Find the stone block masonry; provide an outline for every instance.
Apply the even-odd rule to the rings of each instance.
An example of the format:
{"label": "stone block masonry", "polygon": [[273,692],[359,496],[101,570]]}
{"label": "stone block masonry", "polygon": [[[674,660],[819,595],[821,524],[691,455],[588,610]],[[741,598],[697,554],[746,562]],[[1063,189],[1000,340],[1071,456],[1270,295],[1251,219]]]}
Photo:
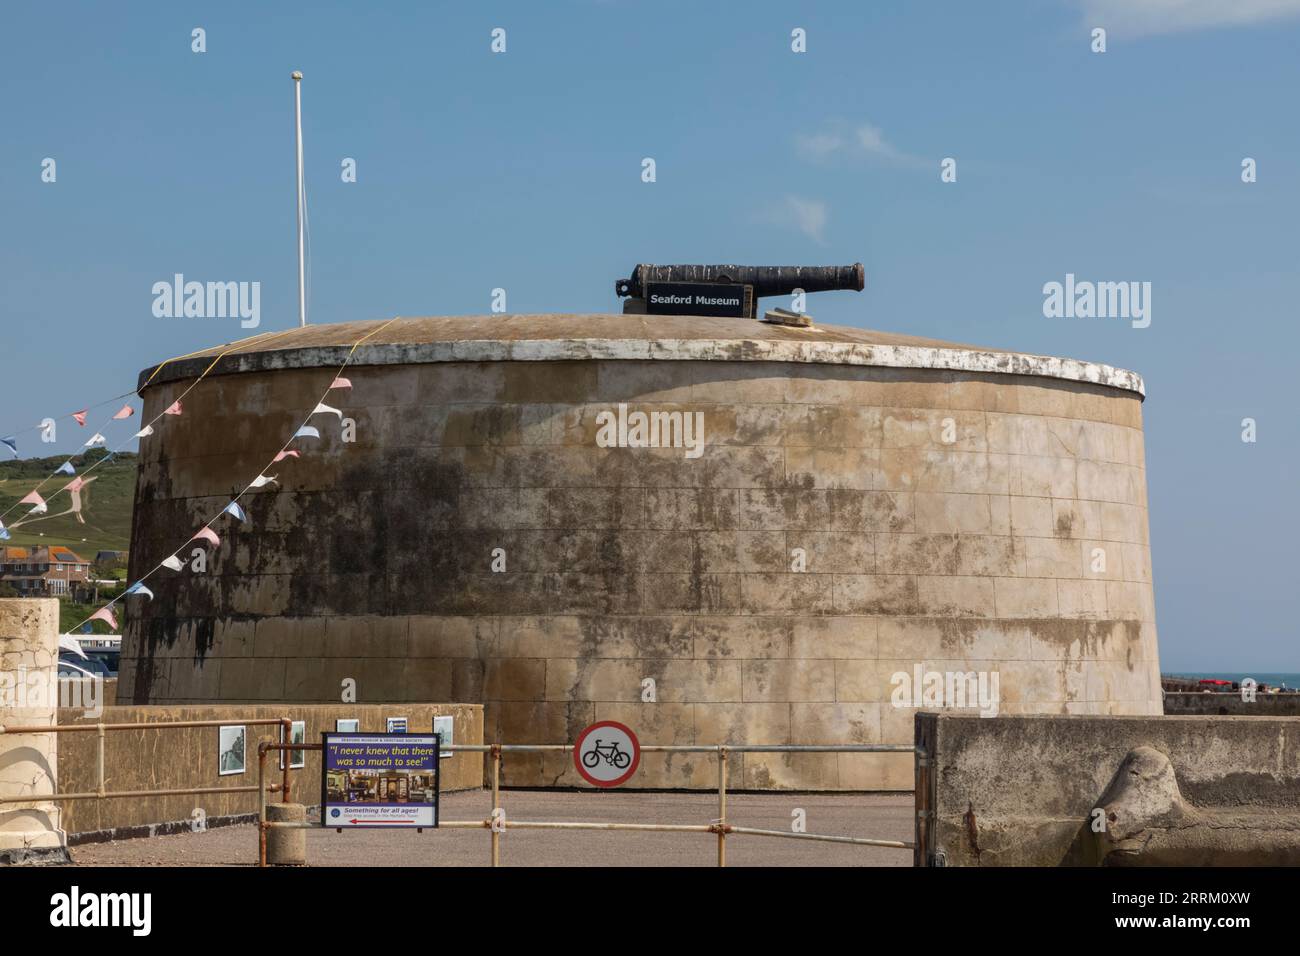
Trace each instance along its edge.
{"label": "stone block masonry", "polygon": [[[133,605],[125,627],[120,702],[337,702],[343,681],[355,681],[360,701],[451,700],[483,703],[485,740],[565,744],[592,720],[619,719],[650,743],[909,743],[915,706],[895,706],[896,674],[998,672],[1001,714],[1158,714],[1161,708],[1147,513],[1139,378],[1087,363],[977,350],[853,329],[794,330],[751,321],[658,316],[517,317],[401,320],[359,351],[340,405],[357,426],[352,444],[332,425],[277,468],[278,484],[245,497],[249,523],[227,528],[204,573],[164,572],[150,582],[158,598]],[[320,396],[360,325],[308,328],[276,349],[235,353],[186,398],[185,414],[142,445],[132,548],[133,576],[152,568],[259,472]],[[757,788],[910,789],[911,755],[748,755],[733,762],[733,786]],[[679,447],[597,442],[602,423],[619,408],[703,421],[703,453],[692,459]],[[713,787],[711,762],[647,753],[633,787]],[[513,755],[502,770],[506,785],[583,786],[566,755]],[[195,371],[178,362],[143,391],[147,416],[173,402]]]}

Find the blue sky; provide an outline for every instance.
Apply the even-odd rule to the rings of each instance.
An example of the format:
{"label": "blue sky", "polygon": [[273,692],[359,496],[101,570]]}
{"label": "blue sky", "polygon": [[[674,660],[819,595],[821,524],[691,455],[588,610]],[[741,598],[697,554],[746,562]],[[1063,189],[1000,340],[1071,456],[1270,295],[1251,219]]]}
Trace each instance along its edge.
{"label": "blue sky", "polygon": [[[1101,361],[1139,371],[1147,381],[1146,424],[1157,617],[1164,669],[1298,670],[1295,479],[1300,460],[1295,398],[1297,224],[1300,220],[1300,4],[1291,0],[1072,0],[986,3],[574,2],[254,4],[250,3],[8,4],[0,17],[0,82],[6,105],[0,148],[0,291],[4,433],[131,389],[137,370],[162,358],[247,335],[233,319],[155,319],[151,286],[179,271],[194,279],[260,281],[262,332],[297,322],[291,69],[302,69],[311,232],[311,322],[487,311],[492,288],[506,288],[510,312],[618,310],[611,283],[638,262],[866,263],[867,291],[813,296],[808,307],[817,320]],[[1152,323],[1043,317],[1042,285],[1070,272],[1083,279],[1152,282]],[[941,158],[957,159],[958,182],[940,183]],[[357,159],[358,182],[341,182],[341,158]],[[1258,420],[1258,442],[1240,441],[1242,418]],[[492,28],[506,29],[507,53],[490,53]],[[1241,183],[1242,158],[1258,161],[1258,182]],[[790,52],[792,28],[807,30],[807,53]],[[642,158],[656,159],[657,183],[641,183]],[[1090,51],[1095,26],[1108,29],[1105,54]],[[57,160],[57,183],[41,182],[43,158]],[[192,28],[206,30],[207,53],[191,52]]]}

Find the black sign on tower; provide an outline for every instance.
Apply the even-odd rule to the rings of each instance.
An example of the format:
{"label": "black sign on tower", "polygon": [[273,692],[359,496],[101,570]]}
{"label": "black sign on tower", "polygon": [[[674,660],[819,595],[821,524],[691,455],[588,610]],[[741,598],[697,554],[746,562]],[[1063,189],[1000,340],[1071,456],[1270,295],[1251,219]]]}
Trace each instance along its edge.
{"label": "black sign on tower", "polygon": [[[797,291],[810,292],[841,290],[861,291],[866,283],[862,263],[843,266],[654,265],[642,263],[633,268],[630,278],[617,280],[615,285],[617,296],[626,297],[624,314],[643,314],[758,317],[757,300],[765,296],[791,295]],[[795,314],[776,309],[777,318],[768,321],[786,321],[785,316]]]}

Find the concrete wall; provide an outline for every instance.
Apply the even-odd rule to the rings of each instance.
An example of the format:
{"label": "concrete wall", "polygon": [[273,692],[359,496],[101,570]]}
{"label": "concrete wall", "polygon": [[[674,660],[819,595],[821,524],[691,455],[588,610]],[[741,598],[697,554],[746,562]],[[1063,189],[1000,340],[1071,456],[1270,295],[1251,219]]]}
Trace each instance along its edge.
{"label": "concrete wall", "polygon": [[1300,693],[1281,692],[1277,693],[1257,693],[1254,701],[1249,702],[1243,701],[1240,693],[1166,692],[1163,707],[1165,715],[1192,715],[1285,716],[1300,716]]}
{"label": "concrete wall", "polygon": [[[150,581],[156,600],[128,600],[119,699],[134,702],[335,701],[343,678],[356,679],[361,700],[448,699],[484,702],[488,740],[564,743],[595,719],[620,719],[651,743],[908,743],[914,709],[891,706],[892,674],[925,669],[999,672],[1003,712],[1158,714],[1160,707],[1139,396],[1116,388],[1028,376],[780,362],[623,360],[396,365],[349,368],[352,391],[330,393],[357,423],[355,444],[343,444],[333,418],[321,417],[323,439],[299,442],[305,458],[277,464],[278,485],[246,495],[247,525],[223,524],[206,573],[161,573]],[[328,385],[333,369],[307,368],[211,377],[185,399],[185,414],[142,444],[131,553],[133,576],[154,567],[265,465]],[[752,755],[736,761],[732,785],[757,788],[910,789],[909,755]],[[707,450],[695,460],[678,449],[597,448],[596,416],[623,401],[634,410],[703,412]],[[633,786],[712,787],[710,763],[647,754]],[[508,785],[584,785],[565,756],[511,760]],[[169,405],[189,383],[176,380],[144,391],[146,417]],[[493,549],[505,549],[507,573],[490,572]],[[794,548],[807,552],[807,572],[791,572]],[[644,679],[656,681],[657,702],[642,702]],[[1094,549],[1105,553],[1105,570],[1093,570]]]}
{"label": "concrete wall", "polygon": [[1092,863],[1089,818],[1127,754],[1136,747],[1149,746],[1169,757],[1184,799],[1199,809],[1237,811],[1275,808],[1294,814],[1300,809],[1300,718],[1226,717],[1015,716],[986,720],[965,715],[921,713],[916,717],[916,741],[926,754],[918,759],[917,806],[934,812],[926,844],[929,854],[942,853],[948,866],[1085,865]]}
{"label": "concrete wall", "polygon": [[[111,731],[105,739],[106,790],[127,790],[257,786],[257,744],[262,740],[278,742],[279,732],[275,727],[247,727],[246,768],[242,774],[218,775],[218,727]],[[236,725],[242,720],[286,717],[306,722],[306,742],[319,743],[322,730],[334,731],[336,719],[359,718],[362,731],[383,731],[388,716],[406,716],[411,732],[429,732],[434,715],[454,715],[453,732],[456,744],[482,744],[482,706],[459,704],[341,705],[295,705],[145,706],[108,707],[100,720],[105,723],[156,722],[170,720],[223,720]],[[65,804],[64,825],[72,843],[188,828],[198,809],[213,823],[257,812],[256,792],[244,794],[211,794],[74,801]],[[91,732],[62,734],[58,784],[60,793],[93,792],[96,788],[97,734]],[[441,763],[443,791],[478,788],[483,776],[483,755],[459,752]],[[291,771],[293,800],[310,805],[320,803],[320,754],[307,750],[305,768]],[[59,723],[96,723],[78,711],[62,710]],[[269,782],[280,782],[278,757],[268,756]]]}

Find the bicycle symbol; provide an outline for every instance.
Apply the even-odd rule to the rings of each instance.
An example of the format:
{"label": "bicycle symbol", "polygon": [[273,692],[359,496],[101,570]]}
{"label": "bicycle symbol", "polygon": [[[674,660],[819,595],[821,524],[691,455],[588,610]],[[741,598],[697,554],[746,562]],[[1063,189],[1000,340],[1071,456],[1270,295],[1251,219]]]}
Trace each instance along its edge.
{"label": "bicycle symbol", "polygon": [[605,763],[619,769],[624,769],[629,765],[631,758],[629,754],[621,750],[617,741],[605,747],[601,747],[601,740],[596,738],[593,749],[585,751],[582,755],[582,764],[589,769],[595,768],[603,757]]}

